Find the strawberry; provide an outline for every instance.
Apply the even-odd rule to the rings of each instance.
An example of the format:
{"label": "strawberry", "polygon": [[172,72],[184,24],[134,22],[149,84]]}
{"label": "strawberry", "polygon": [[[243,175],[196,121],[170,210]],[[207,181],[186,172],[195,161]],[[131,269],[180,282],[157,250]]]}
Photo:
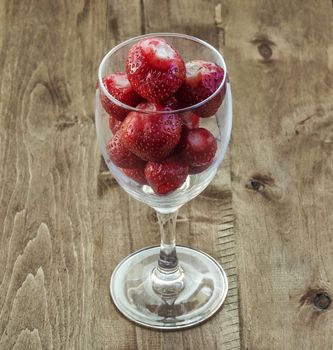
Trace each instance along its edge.
{"label": "strawberry", "polygon": [[[192,106],[206,99],[210,96],[217,90],[224,78],[224,71],[221,67],[214,63],[200,60],[195,60],[186,63],[186,78],[182,85],[176,94],[177,99],[181,108]],[[194,111],[202,118],[210,117],[216,113],[224,98],[226,89],[226,85],[225,83],[220,92],[212,99]]]}
{"label": "strawberry", "polygon": [[182,114],[181,113],[181,118],[184,125],[185,126],[190,129],[196,128],[199,127],[199,119],[200,119],[198,115],[192,112],[186,112]]}
{"label": "strawberry", "polygon": [[207,164],[202,166],[198,166],[190,167],[189,170],[189,174],[192,175],[198,174],[206,170],[211,164],[209,163]]}
{"label": "strawberry", "polygon": [[179,53],[163,39],[153,38],[147,38],[138,42],[129,50],[126,63],[126,70],[128,78],[134,90],[140,95],[151,102],[160,103],[166,100],[177,91],[185,78],[185,65]]}
{"label": "strawberry", "polygon": [[188,129],[184,127],[182,134],[180,142],[178,147],[179,155],[185,163],[192,167],[199,167],[211,164],[214,158],[217,148],[217,144],[215,139],[211,132],[204,128]]}
{"label": "strawberry", "polygon": [[114,134],[120,129],[122,122],[117,119],[111,115],[109,115],[109,127],[113,134]]}
{"label": "strawberry", "polygon": [[123,123],[120,131],[123,131],[123,141],[126,147],[137,156],[146,161],[158,161],[165,158],[174,150],[180,139],[182,123],[180,117],[172,112],[164,114],[154,113],[161,111],[168,111],[168,107],[165,107],[151,103],[141,103],[136,107],[145,111],[146,113],[134,112],[129,113]]}
{"label": "strawberry", "polygon": [[[125,73],[115,73],[110,75],[107,77],[103,78],[103,83],[108,92],[116,99],[121,102],[125,104],[133,107],[140,103],[142,99],[132,88],[129,82]],[[114,103],[103,93],[102,89],[100,89],[100,93],[101,103],[105,111],[117,119],[121,121],[125,118],[129,111],[126,109]]]}
{"label": "strawberry", "polygon": [[112,141],[109,141],[106,147],[107,148],[107,152],[112,162],[116,165],[123,168],[136,168],[142,166],[145,162],[128,150],[125,146],[123,142],[123,133],[121,129],[113,136]]}
{"label": "strawberry", "polygon": [[155,193],[161,195],[165,195],[175,190],[182,185],[185,181],[187,177],[189,169],[187,165],[181,162],[176,157],[171,157],[166,159],[161,162],[147,162],[145,169],[145,175],[149,185],[152,187]]}
{"label": "strawberry", "polygon": [[178,103],[177,99],[173,96],[170,97],[170,98],[165,101],[162,102],[162,104],[163,106],[171,108],[169,109],[171,110],[177,110],[178,108]]}
{"label": "strawberry", "polygon": [[127,168],[123,169],[123,172],[129,177],[140,184],[143,185],[147,184],[147,181],[145,177],[144,169],[146,168],[142,167],[139,167],[141,168]]}

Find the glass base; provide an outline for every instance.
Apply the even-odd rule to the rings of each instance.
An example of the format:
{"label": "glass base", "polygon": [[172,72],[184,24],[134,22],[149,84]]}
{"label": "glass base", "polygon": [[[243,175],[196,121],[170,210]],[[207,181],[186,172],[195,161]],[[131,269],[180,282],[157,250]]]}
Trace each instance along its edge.
{"label": "glass base", "polygon": [[228,285],[226,274],[218,262],[208,255],[201,251],[181,246],[176,246],[179,263],[184,272],[184,289],[175,297],[163,297],[155,292],[152,287],[152,272],[157,265],[160,247],[151,247],[140,250],[128,256],[117,266],[112,275],[110,285],[111,296],[117,308],[129,319],[141,325],[151,328],[169,330],[188,328],[204,321],[216,313],[223,303],[227,295]]}

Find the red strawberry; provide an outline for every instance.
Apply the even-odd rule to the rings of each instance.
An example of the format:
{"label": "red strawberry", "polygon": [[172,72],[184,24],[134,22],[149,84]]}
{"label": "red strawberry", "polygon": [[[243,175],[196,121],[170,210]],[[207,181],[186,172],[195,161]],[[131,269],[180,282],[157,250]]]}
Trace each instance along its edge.
{"label": "red strawberry", "polygon": [[147,179],[146,181],[144,170],[146,168],[142,167],[138,168],[131,168],[123,169],[123,172],[129,177],[140,184],[143,185],[147,184]]}
{"label": "red strawberry", "polygon": [[[224,78],[224,71],[221,67],[214,63],[200,60],[195,60],[186,63],[186,78],[179,90],[177,92],[176,96],[181,108],[192,106],[206,99],[210,96],[217,90]],[[221,90],[214,98],[195,110],[195,113],[204,118],[214,115],[217,111],[225,96],[226,85],[225,83]]]}
{"label": "red strawberry", "polygon": [[[129,82],[125,73],[115,73],[110,75],[107,77],[103,78],[104,85],[109,93],[116,99],[121,102],[125,104],[133,107],[140,103],[142,99],[132,88]],[[126,109],[117,105],[110,100],[108,98],[103,92],[100,88],[101,103],[103,107],[108,114],[113,115],[117,119],[121,121],[125,118],[129,111]]]}
{"label": "red strawberry", "polygon": [[161,104],[163,105],[163,106],[171,108],[169,109],[171,110],[176,110],[180,107],[178,107],[178,103],[177,99],[173,96],[172,96]]}
{"label": "red strawberry", "polygon": [[136,43],[130,50],[127,57],[126,68],[128,78],[134,90],[140,95],[149,101],[159,103],[167,99],[177,91],[185,78],[185,65],[179,53],[163,39],[153,38],[146,38]]}
{"label": "red strawberry", "polygon": [[209,162],[208,164],[201,166],[190,167],[189,172],[189,174],[193,175],[198,174],[206,170],[211,164]]}
{"label": "red strawberry", "polygon": [[158,161],[164,159],[171,153],[178,143],[180,139],[182,122],[178,115],[171,113],[162,114],[154,113],[160,111],[168,111],[168,107],[159,106],[152,103],[141,103],[136,107],[145,111],[147,113],[132,112],[128,114],[122,125],[121,130],[124,134],[123,141],[127,148],[137,156],[147,161]]}
{"label": "red strawberry", "polygon": [[179,156],[191,167],[196,167],[201,166],[210,165],[215,155],[217,148],[217,144],[215,139],[213,135],[207,129],[203,128],[198,128],[190,130],[184,127],[182,134],[180,142],[178,148],[179,152]]}
{"label": "red strawberry", "polygon": [[159,163],[155,162],[147,162],[145,169],[145,175],[147,180],[149,184],[153,189],[155,193],[161,195],[165,195],[175,190],[182,185],[185,181],[187,177],[189,168],[186,164],[182,163],[175,157],[171,157]]}
{"label": "red strawberry", "polygon": [[120,129],[122,122],[117,119],[111,115],[109,115],[109,127],[113,134],[114,134]]}
{"label": "red strawberry", "polygon": [[186,112],[182,114],[181,113],[181,118],[183,122],[183,123],[187,128],[191,129],[199,127],[199,116],[196,114],[192,112]]}
{"label": "red strawberry", "polygon": [[114,164],[120,167],[125,168],[136,168],[142,166],[145,162],[128,150],[125,146],[123,142],[123,135],[122,130],[119,130],[113,137],[111,141],[106,145],[108,155]]}

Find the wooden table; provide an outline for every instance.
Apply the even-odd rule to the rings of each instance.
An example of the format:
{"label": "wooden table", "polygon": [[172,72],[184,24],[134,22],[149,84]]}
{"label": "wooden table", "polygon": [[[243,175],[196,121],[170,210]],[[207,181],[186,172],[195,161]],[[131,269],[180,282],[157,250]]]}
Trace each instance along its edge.
{"label": "wooden table", "polygon": [[[0,6],[0,92],[0,180],[0,349],[150,349],[219,349],[333,349],[333,313],[332,309],[333,279],[333,7],[330,0],[307,1],[299,0],[290,1],[228,0],[219,1],[183,0],[74,1],[2,0]],[[220,261],[228,273],[231,288],[223,309],[206,324],[181,332],[159,332],[137,327],[119,314],[110,300],[108,285],[111,271],[122,258],[138,248],[158,243],[159,235],[153,210],[129,197],[115,182],[107,172],[97,147],[94,124],[94,92],[98,65],[103,55],[113,46],[123,40],[139,34],[158,31],[182,32],[204,38],[222,51],[228,64],[234,99],[234,128],[228,155],[218,175],[206,191],[181,209],[178,230],[178,242],[203,249]]]}

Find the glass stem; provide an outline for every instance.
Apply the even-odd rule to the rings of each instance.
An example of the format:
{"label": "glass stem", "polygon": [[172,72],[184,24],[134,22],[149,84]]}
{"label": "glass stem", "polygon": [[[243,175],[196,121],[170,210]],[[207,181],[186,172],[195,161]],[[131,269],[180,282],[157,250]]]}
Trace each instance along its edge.
{"label": "glass stem", "polygon": [[178,211],[166,214],[164,213],[157,212],[158,223],[160,228],[161,237],[160,254],[157,267],[152,271],[153,288],[155,292],[166,298],[169,297],[175,298],[179,294],[184,287],[184,274],[182,268],[179,266],[176,251],[176,223]]}

